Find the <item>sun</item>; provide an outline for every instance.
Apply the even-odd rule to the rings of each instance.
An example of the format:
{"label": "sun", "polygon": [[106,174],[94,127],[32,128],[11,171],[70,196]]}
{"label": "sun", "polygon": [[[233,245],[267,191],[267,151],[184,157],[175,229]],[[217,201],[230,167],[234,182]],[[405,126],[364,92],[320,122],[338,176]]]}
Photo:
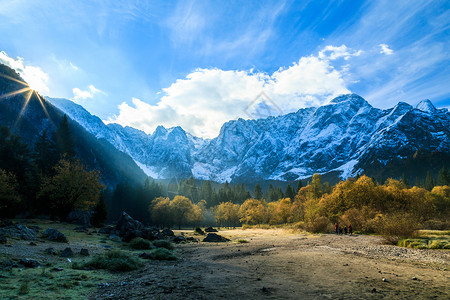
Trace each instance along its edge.
{"label": "sun", "polygon": [[4,94],[0,94],[0,100],[4,98],[8,98],[17,95],[22,94],[25,100],[24,104],[19,113],[17,119],[14,124],[14,128],[21,118],[26,109],[31,98],[34,96],[37,98],[47,118],[52,121],[49,115],[45,105],[44,101],[36,90],[31,87],[28,83],[12,77],[5,74],[0,73],[0,77],[3,77],[7,79],[21,84],[23,87],[11,92]]}

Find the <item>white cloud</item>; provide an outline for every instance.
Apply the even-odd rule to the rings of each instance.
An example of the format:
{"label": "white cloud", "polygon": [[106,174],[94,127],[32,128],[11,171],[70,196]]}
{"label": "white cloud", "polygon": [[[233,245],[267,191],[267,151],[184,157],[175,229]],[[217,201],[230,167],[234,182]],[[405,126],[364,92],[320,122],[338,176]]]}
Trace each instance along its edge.
{"label": "white cloud", "polygon": [[42,94],[49,94],[49,89],[47,85],[49,78],[48,74],[43,71],[38,67],[24,64],[23,58],[17,57],[17,59],[10,57],[3,51],[0,52],[0,62],[16,70],[25,81],[27,82],[31,89],[35,90]]}
{"label": "white cloud", "polygon": [[395,52],[391,49],[389,47],[387,44],[379,44],[379,45],[381,48],[380,52],[381,54],[390,55],[394,53]]}
{"label": "white cloud", "polygon": [[80,70],[79,69],[79,67],[78,67],[71,62],[69,62],[70,67],[76,71]]}
{"label": "white cloud", "polygon": [[318,58],[323,59],[334,60],[342,57],[346,60],[347,60],[352,56],[359,56],[362,52],[362,50],[360,50],[356,51],[347,47],[345,46],[347,45],[342,45],[338,47],[330,45],[327,45],[323,50],[319,51],[319,53]]}
{"label": "white cloud", "polygon": [[73,99],[76,100],[83,100],[91,98],[93,98],[95,94],[101,94],[106,95],[106,93],[98,89],[93,85],[89,85],[87,90],[82,90],[78,88],[73,88],[73,92],[74,96]]}
{"label": "white cloud", "polygon": [[[119,106],[119,114],[107,120],[107,122],[115,122],[125,126],[129,126],[141,129],[148,133],[153,132],[158,125],[163,125],[167,127],[180,126],[194,135],[211,138],[217,136],[223,123],[239,117],[247,118],[246,109],[263,90],[275,105],[280,108],[282,113],[289,113],[303,107],[322,104],[341,94],[350,92],[347,88],[341,73],[332,66],[329,60],[329,56],[322,58],[314,56],[302,58],[288,68],[282,68],[270,75],[265,73],[249,71],[210,69],[198,69],[188,75],[183,79],[179,79],[167,88],[163,89],[163,95],[157,104],[152,105],[133,97],[131,106],[125,102]],[[356,52],[343,46],[349,54]]]}

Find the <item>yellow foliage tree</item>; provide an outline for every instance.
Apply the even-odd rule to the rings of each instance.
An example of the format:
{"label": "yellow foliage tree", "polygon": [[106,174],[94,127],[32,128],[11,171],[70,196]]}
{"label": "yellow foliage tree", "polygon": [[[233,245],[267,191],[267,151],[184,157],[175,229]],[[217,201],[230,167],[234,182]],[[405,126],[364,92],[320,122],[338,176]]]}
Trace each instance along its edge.
{"label": "yellow foliage tree", "polygon": [[240,221],[244,223],[253,225],[266,223],[268,221],[267,208],[267,204],[264,200],[252,199],[247,199],[241,206],[239,210],[239,214],[241,218]]}
{"label": "yellow foliage tree", "polygon": [[15,176],[11,173],[8,173],[2,169],[0,169],[0,217],[13,218],[18,211],[21,199],[18,193],[18,183]]}
{"label": "yellow foliage tree", "polygon": [[173,224],[173,220],[169,197],[156,197],[152,202],[150,206],[151,219],[154,224],[156,224],[169,227]]}
{"label": "yellow foliage tree", "polygon": [[181,225],[186,224],[189,220],[188,218],[190,214],[193,214],[193,209],[194,209],[192,201],[188,198],[183,196],[178,195],[177,194],[171,202],[170,200],[170,205],[175,224],[178,225],[178,228],[181,229]]}
{"label": "yellow foliage tree", "polygon": [[41,187],[38,197],[47,201],[53,214],[63,219],[74,209],[87,210],[95,205],[99,198],[100,192],[104,187],[100,182],[100,174],[98,170],[91,171],[87,171],[79,161],[72,161],[61,159],[55,167],[55,176],[45,179]]}
{"label": "yellow foliage tree", "polygon": [[234,204],[230,201],[228,202],[224,202],[219,204],[215,209],[215,217],[216,223],[220,225],[221,226],[233,227],[239,224],[240,217],[239,216],[239,211],[240,207],[238,204]]}

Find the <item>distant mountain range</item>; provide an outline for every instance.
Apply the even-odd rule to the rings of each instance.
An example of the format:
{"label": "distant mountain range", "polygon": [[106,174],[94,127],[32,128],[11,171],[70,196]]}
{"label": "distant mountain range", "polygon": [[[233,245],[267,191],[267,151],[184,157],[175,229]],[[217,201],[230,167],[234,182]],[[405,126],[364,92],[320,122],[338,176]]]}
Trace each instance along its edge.
{"label": "distant mountain range", "polygon": [[[34,91],[32,95],[27,101],[27,94],[30,92],[18,93],[14,92],[28,88],[22,83],[23,79],[12,69],[4,65],[0,64],[0,126],[6,126],[10,128],[12,132],[19,135],[23,142],[27,143],[32,151],[39,134],[46,129],[50,135],[56,128],[61,121],[64,114],[65,113],[44,99],[38,97]],[[98,139],[75,121],[70,120],[69,125],[74,139],[77,156],[85,166],[91,169],[98,169],[102,175],[102,180],[110,189],[122,181],[127,181],[132,184],[143,183],[146,177],[145,173],[139,168],[130,156],[118,150],[110,143],[104,139]]]}
{"label": "distant mountain range", "polygon": [[307,178],[317,172],[334,179],[351,177],[363,173],[377,177],[400,176],[404,173],[411,179],[417,176],[423,177],[428,169],[435,172],[444,165],[450,165],[450,112],[446,109],[436,109],[429,100],[422,101],[415,107],[403,102],[398,103],[395,107],[384,110],[372,107],[366,100],[356,94],[348,94],[336,98],[326,105],[303,109],[282,116],[253,120],[232,120],[223,125],[218,136],[210,140],[192,136],[180,127],[167,128],[160,126],[150,135],[137,129],[113,124],[106,125],[97,117],[92,115],[81,106],[67,99],[47,99],[97,138],[106,140],[119,150],[131,156],[147,175],[157,179],[190,177],[221,182],[252,182],[268,180],[289,181]]}

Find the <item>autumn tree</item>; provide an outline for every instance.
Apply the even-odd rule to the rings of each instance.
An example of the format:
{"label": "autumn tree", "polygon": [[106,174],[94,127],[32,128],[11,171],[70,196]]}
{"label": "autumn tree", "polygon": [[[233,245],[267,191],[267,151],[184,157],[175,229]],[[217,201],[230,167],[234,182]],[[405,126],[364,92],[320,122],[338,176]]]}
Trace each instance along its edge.
{"label": "autumn tree", "polygon": [[267,204],[264,200],[252,199],[248,199],[240,206],[239,213],[240,217],[240,221],[244,223],[253,225],[266,223],[268,221],[267,214]]}
{"label": "autumn tree", "polygon": [[173,219],[175,224],[178,225],[178,229],[181,229],[181,225],[186,224],[188,220],[189,221],[188,217],[191,212],[192,214],[193,204],[189,198],[182,196],[177,196],[173,197],[175,198],[170,202],[171,212],[172,210]]}
{"label": "autumn tree", "polygon": [[74,209],[87,210],[94,206],[97,202],[99,198],[100,192],[104,187],[100,182],[100,175],[97,170],[91,171],[87,171],[81,163],[77,161],[70,161],[62,158],[55,167],[55,176],[45,179],[42,184],[38,197],[49,205],[50,213],[63,219]]}
{"label": "autumn tree", "polygon": [[224,202],[220,204],[216,207],[214,211],[215,219],[216,223],[220,225],[221,226],[226,226],[230,227],[233,226],[233,227],[239,224],[240,217],[239,216],[239,210],[240,206],[238,204],[234,204],[230,201],[228,202]]}
{"label": "autumn tree", "polygon": [[4,170],[0,169],[0,217],[12,218],[18,213],[20,208],[21,200],[20,196],[18,192],[18,183],[16,177],[12,173],[8,173]]}
{"label": "autumn tree", "polygon": [[151,217],[152,223],[159,225],[170,227],[173,225],[173,217],[169,198],[167,197],[156,197],[152,202],[150,208]]}

